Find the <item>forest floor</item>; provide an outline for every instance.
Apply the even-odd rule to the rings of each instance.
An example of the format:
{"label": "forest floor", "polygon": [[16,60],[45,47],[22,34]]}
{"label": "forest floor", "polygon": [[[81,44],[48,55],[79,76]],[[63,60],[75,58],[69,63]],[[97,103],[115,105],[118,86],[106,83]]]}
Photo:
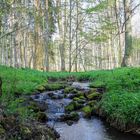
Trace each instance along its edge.
{"label": "forest floor", "polygon": [[[67,87],[69,82],[82,81],[86,81],[90,82],[90,88],[92,89],[88,95],[77,97],[73,98],[73,101],[77,101],[82,100],[78,98],[86,98],[91,102],[87,106],[82,109],[86,114],[87,118],[88,117],[95,113],[104,118],[113,126],[117,128],[122,131],[140,134],[140,68],[123,68],[111,70],[105,70],[85,72],[74,73],[62,72],[40,72],[35,70],[25,69],[21,69],[9,68],[4,66],[0,66],[0,76],[2,79],[2,96],[0,100],[0,139],[7,137],[8,140],[16,137],[20,137],[22,139],[26,139],[25,136],[29,138],[33,136],[37,139],[43,136],[47,133],[47,138],[54,139],[59,136],[55,131],[50,128],[43,125],[37,123],[47,121],[47,117],[43,112],[44,108],[42,106],[36,105],[30,96],[37,93],[41,93],[44,91],[52,91],[64,88],[65,92],[70,92],[71,88]],[[93,102],[97,100],[97,94],[95,93],[100,93],[100,100],[93,105]],[[67,110],[72,109],[71,106],[67,106]],[[30,126],[28,125],[30,119]],[[41,131],[43,128],[43,132]]]}

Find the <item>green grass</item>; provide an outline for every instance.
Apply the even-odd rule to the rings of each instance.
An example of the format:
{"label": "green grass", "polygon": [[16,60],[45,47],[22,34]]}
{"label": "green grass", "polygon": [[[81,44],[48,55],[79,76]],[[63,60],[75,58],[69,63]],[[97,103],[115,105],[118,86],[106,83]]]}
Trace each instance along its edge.
{"label": "green grass", "polygon": [[[7,115],[14,114],[18,114],[20,119],[23,120],[32,116],[33,112],[26,107],[27,106],[21,105],[23,104],[22,102],[24,98],[24,96],[22,100],[22,96],[27,95],[29,95],[36,91],[38,87],[42,84],[47,83],[47,78],[45,74],[41,72],[33,70],[25,69],[21,69],[9,68],[4,66],[0,66],[0,76],[2,79],[3,84],[2,85],[2,96],[0,100],[0,102],[4,107],[5,105],[5,113],[9,114]],[[21,98],[16,98],[19,96]]]}
{"label": "green grass", "polygon": [[0,66],[0,77],[2,77],[3,85],[3,96],[9,94],[15,94],[13,93],[21,94],[19,93],[24,94],[29,94],[35,91],[39,85],[46,82],[47,80],[46,75],[43,73],[33,70],[33,71],[26,69],[26,70],[10,68],[2,66]]}
{"label": "green grass", "polygon": [[97,72],[93,79],[94,79],[91,85],[92,88],[92,86],[95,87],[93,86],[102,87],[106,87],[107,91],[123,91],[121,90],[131,92],[139,91],[140,89],[140,68],[123,68],[121,69],[117,69],[110,71],[101,71]]}
{"label": "green grass", "polygon": [[100,103],[100,108],[104,114],[105,115],[106,115],[108,119],[112,120],[121,126],[121,124],[124,128],[129,124],[133,124],[140,125],[140,68],[119,68],[121,69],[117,69],[109,71],[99,71],[93,76],[92,74],[93,82],[91,83],[91,87],[104,87],[106,88],[106,92],[103,97]]}
{"label": "green grass", "polygon": [[123,124],[125,126],[130,123],[131,124],[136,124],[140,125],[140,93],[136,93],[120,92],[111,92],[106,94],[105,94],[103,99],[102,100],[100,104],[102,110],[107,117],[115,121],[117,122],[115,123]]}
{"label": "green grass", "polygon": [[[106,92],[103,97],[100,103],[100,107],[101,109],[109,118],[126,125],[129,123],[140,124],[140,68],[122,68],[111,70],[102,70],[98,71],[82,72],[77,73],[59,72],[40,72],[35,70],[23,69],[19,69],[9,68],[4,66],[0,66],[0,77],[2,77],[3,83],[3,96],[2,101],[6,103],[5,99],[10,98],[10,101],[14,100],[13,106],[11,107],[11,111],[12,109],[16,103],[14,102],[16,102],[12,97],[17,94],[22,95],[29,95],[34,92],[41,86],[47,83],[47,80],[50,79],[56,81],[65,80],[70,78],[73,77],[79,81],[84,80],[89,80],[91,83],[91,87],[105,88]],[[54,85],[54,89],[60,87],[59,85]],[[50,86],[48,83],[48,88],[50,88]]]}

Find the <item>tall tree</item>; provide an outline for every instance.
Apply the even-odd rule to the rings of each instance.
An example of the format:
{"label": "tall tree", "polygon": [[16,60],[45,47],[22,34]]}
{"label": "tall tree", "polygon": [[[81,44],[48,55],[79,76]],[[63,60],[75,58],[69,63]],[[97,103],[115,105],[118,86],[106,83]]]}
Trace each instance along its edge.
{"label": "tall tree", "polygon": [[125,48],[124,55],[122,63],[122,66],[127,66],[128,64],[128,59],[130,55],[132,47],[132,33],[131,18],[131,5],[132,1],[130,0],[123,0],[124,12],[124,26],[125,38],[124,43],[125,41]]}

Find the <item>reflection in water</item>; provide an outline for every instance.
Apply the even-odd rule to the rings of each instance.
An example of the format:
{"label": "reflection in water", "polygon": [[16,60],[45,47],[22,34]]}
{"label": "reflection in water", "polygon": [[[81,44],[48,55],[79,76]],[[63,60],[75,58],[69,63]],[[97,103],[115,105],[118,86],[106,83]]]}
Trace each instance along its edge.
{"label": "reflection in water", "polygon": [[139,140],[140,138],[140,137],[139,137],[132,135],[128,135],[121,133],[114,129],[107,126],[100,120],[96,118],[89,120],[82,118],[81,118],[78,123],[73,124],[72,126],[68,126],[67,124],[61,122],[61,123],[59,122],[55,124],[55,129],[60,133],[61,137],[60,139],[63,140]]}

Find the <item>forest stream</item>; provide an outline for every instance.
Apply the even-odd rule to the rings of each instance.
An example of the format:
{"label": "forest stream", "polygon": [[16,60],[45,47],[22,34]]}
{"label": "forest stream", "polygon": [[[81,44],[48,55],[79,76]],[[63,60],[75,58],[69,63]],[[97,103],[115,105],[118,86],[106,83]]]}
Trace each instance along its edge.
{"label": "forest stream", "polygon": [[[47,123],[49,126],[54,128],[60,135],[60,140],[139,140],[139,136],[128,134],[123,133],[111,127],[105,122],[100,118],[95,115],[94,117],[94,115],[90,118],[85,118],[82,112],[77,110],[77,114],[79,115],[79,119],[76,121],[66,121],[64,116],[68,116],[64,108],[72,102],[72,94],[68,92],[67,97],[65,94],[63,89],[60,90],[43,92],[43,93],[35,95],[32,96],[33,100],[41,104],[42,103],[46,103],[47,105],[45,113],[46,113],[48,117],[48,121]],[[88,92],[88,90],[90,90],[88,82],[82,83],[77,82],[73,82],[70,86],[76,89],[82,90],[84,92]]]}

